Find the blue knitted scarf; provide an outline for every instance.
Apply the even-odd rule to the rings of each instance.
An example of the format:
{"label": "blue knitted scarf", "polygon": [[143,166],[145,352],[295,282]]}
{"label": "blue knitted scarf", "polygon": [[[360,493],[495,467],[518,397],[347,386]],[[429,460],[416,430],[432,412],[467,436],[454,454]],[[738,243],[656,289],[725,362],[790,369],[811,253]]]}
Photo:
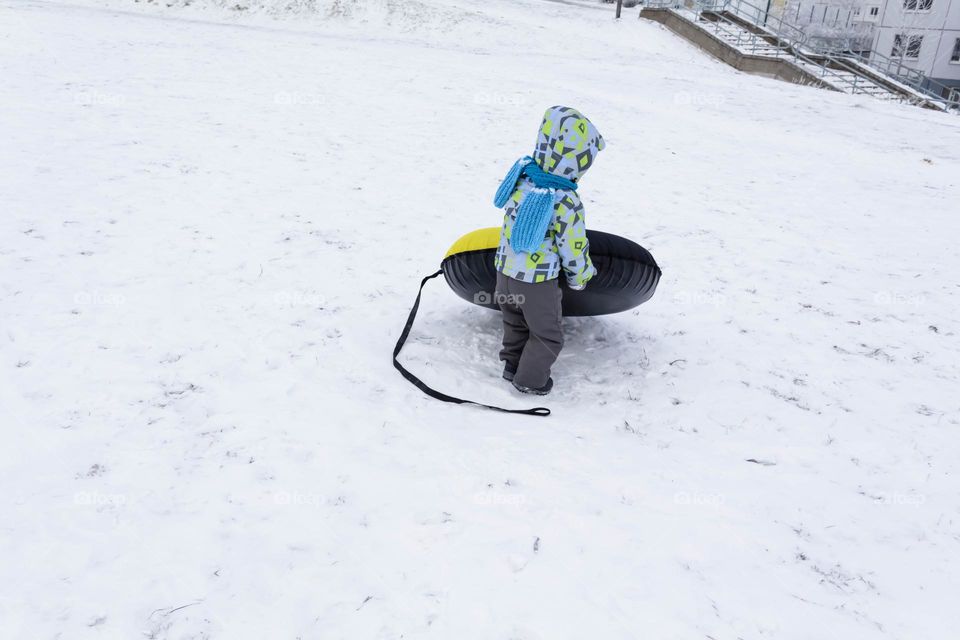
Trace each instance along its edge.
{"label": "blue knitted scarf", "polygon": [[512,249],[517,253],[530,253],[536,250],[544,240],[553,215],[557,193],[564,190],[577,191],[577,184],[571,180],[545,172],[531,157],[525,156],[516,162],[507,174],[497,190],[494,200],[495,207],[502,208],[506,205],[516,188],[518,180],[525,176],[534,183],[535,188],[528,192],[519,206],[510,241]]}

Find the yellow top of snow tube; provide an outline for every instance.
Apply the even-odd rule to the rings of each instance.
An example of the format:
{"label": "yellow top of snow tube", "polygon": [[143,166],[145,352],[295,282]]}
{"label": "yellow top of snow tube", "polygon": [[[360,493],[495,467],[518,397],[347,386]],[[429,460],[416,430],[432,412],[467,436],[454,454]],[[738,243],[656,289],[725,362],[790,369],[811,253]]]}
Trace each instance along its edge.
{"label": "yellow top of snow tube", "polygon": [[490,227],[476,230],[466,234],[459,238],[450,248],[444,257],[445,259],[453,255],[468,252],[495,249],[499,246],[501,227]]}

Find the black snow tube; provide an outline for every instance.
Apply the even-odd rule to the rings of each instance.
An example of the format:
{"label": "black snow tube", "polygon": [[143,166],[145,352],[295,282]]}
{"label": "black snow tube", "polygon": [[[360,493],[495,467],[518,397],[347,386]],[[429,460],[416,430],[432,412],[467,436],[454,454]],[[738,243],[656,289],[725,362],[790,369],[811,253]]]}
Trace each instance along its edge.
{"label": "black snow tube", "polygon": [[[589,253],[598,272],[583,291],[569,290],[563,277],[559,278],[563,291],[562,306],[563,316],[595,316],[622,312],[635,307],[652,298],[661,276],[661,271],[651,254],[637,243],[622,237],[600,231],[588,230]],[[499,310],[494,299],[496,276],[494,259],[500,236],[500,229],[495,227],[477,230],[462,237],[451,247],[441,265],[446,282],[459,297],[483,307]]]}

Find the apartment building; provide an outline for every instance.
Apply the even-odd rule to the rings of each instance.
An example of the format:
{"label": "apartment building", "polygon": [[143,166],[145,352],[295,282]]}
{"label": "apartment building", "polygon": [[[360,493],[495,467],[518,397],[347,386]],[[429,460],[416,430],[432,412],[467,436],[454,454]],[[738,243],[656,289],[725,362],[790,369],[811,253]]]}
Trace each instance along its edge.
{"label": "apartment building", "polygon": [[935,82],[956,90],[960,90],[960,0],[882,0],[878,19],[875,24],[872,51],[901,61],[904,65],[922,73]]}

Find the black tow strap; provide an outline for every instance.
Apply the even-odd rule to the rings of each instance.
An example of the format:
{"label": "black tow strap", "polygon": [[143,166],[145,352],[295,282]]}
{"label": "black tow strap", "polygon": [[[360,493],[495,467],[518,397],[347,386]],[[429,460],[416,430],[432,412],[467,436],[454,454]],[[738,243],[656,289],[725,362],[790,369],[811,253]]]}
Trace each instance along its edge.
{"label": "black tow strap", "polygon": [[398,356],[409,335],[419,308],[423,288],[428,281],[442,274],[442,269],[422,279],[415,302],[411,309],[406,323],[393,351],[393,365],[406,379],[430,397],[446,402],[458,404],[470,404],[501,412],[545,417],[551,414],[550,409],[545,407],[537,407],[529,409],[508,409],[454,397],[434,390],[403,367],[398,360]]}

